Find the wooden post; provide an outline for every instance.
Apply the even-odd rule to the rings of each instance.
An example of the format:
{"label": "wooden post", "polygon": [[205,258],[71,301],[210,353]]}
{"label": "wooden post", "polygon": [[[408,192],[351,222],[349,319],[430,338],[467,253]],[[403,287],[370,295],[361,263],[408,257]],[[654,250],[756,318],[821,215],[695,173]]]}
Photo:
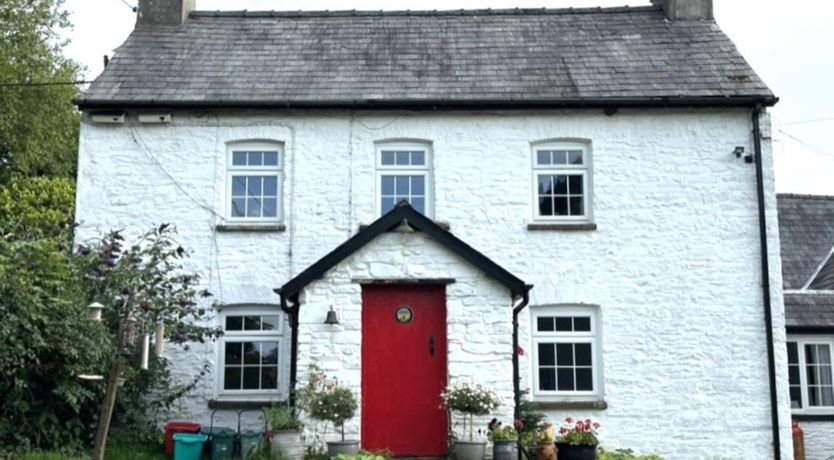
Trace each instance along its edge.
{"label": "wooden post", "polygon": [[94,446],[94,450],[92,460],[104,460],[105,448],[112,415],[116,400],[116,396],[122,371],[123,364],[121,357],[117,355],[113,360],[110,367],[105,396],[101,409]]}

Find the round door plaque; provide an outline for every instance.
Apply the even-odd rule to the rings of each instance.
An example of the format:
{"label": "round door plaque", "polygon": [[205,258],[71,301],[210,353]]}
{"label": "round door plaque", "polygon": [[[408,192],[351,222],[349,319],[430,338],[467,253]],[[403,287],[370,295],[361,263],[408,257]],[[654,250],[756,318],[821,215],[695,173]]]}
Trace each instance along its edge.
{"label": "round door plaque", "polygon": [[396,309],[395,316],[396,320],[400,323],[407,323],[411,321],[413,317],[413,312],[409,306],[400,306]]}

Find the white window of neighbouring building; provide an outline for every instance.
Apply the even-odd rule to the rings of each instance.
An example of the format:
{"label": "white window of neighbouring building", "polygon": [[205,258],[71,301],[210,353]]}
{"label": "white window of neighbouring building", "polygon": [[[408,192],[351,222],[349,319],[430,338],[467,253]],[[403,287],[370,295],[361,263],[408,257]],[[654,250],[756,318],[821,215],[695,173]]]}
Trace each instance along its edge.
{"label": "white window of neighbouring building", "polygon": [[834,336],[827,337],[815,336],[789,336],[787,344],[790,395],[792,410],[799,413],[819,411],[834,412],[834,366],[832,366],[832,348],[834,344]]}
{"label": "white window of neighbouring building", "polygon": [[551,397],[565,397],[569,399],[586,398],[599,398],[601,394],[601,380],[599,314],[597,307],[583,306],[539,306],[532,309],[533,379],[534,387],[533,396],[542,398]]}
{"label": "white window of neighbouring building", "polygon": [[400,200],[407,200],[414,209],[430,217],[433,213],[431,174],[431,152],[428,144],[421,143],[387,142],[377,144],[376,148],[377,190],[377,207],[379,215],[384,214],[392,209]]}
{"label": "white window of neighbouring building", "polygon": [[545,221],[571,221],[586,222],[591,220],[591,162],[589,145],[581,142],[549,142],[533,144],[534,219]]}
{"label": "white window of neighbouring building", "polygon": [[281,201],[283,150],[281,144],[266,142],[243,142],[230,144],[228,153],[227,174],[228,187],[226,203],[227,209],[226,220],[242,223],[261,223],[278,222],[282,220]]}
{"label": "white window of neighbouring building", "polygon": [[282,393],[284,376],[282,370],[286,368],[283,358],[284,354],[283,345],[283,314],[273,309],[241,308],[226,308],[221,315],[223,334],[220,340],[220,362],[219,391],[221,395],[273,395]]}

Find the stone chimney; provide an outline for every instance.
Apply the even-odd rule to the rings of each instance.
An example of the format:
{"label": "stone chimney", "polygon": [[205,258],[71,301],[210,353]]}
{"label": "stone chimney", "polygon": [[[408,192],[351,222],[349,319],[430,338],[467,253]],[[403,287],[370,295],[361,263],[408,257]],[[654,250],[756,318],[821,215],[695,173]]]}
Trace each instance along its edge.
{"label": "stone chimney", "polygon": [[137,25],[145,25],[149,26],[160,25],[182,25],[187,18],[190,12],[195,9],[196,4],[196,0],[139,0],[138,5]]}
{"label": "stone chimney", "polygon": [[713,0],[652,0],[652,4],[661,6],[667,19],[671,21],[684,20],[713,20]]}

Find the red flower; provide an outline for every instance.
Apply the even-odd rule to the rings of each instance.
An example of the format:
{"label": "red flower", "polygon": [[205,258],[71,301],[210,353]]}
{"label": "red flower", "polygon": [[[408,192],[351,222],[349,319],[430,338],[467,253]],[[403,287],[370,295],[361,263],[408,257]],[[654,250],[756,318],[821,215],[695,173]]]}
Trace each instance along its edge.
{"label": "red flower", "polygon": [[570,417],[568,417],[564,420],[568,423],[571,424],[573,423],[573,419]]}
{"label": "red flower", "polygon": [[523,428],[524,424],[522,420],[518,419],[515,419],[514,422],[514,426],[516,429],[520,429]]}
{"label": "red flower", "polygon": [[522,356],[526,355],[525,354],[525,350],[521,346],[517,346],[517,350],[516,351],[517,355]]}
{"label": "red flower", "polygon": [[560,435],[564,435],[569,431],[566,428],[562,427],[563,428],[560,428],[559,433]]}

